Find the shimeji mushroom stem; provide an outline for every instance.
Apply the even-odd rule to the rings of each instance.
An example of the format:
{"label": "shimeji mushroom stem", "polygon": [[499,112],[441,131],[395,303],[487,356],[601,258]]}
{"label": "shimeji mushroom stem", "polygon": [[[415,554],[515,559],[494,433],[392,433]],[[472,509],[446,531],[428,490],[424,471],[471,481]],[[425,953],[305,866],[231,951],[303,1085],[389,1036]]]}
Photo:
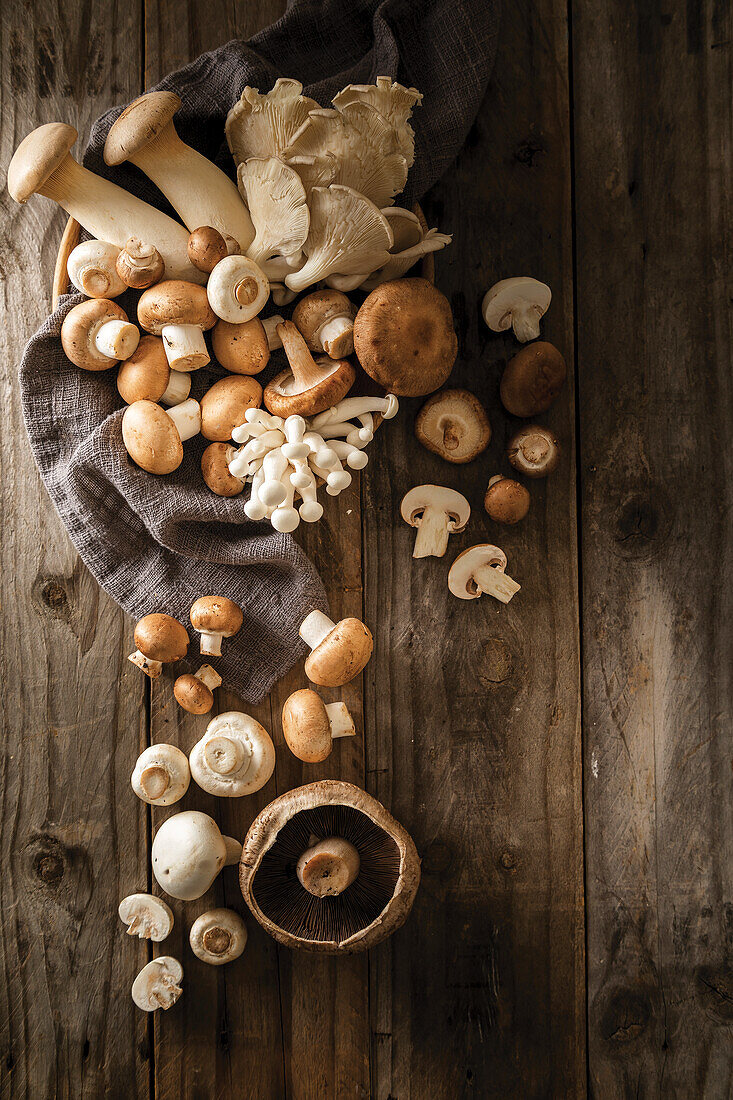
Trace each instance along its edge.
{"label": "shimeji mushroom stem", "polygon": [[168,409],[167,414],[174,423],[182,443],[199,433],[201,426],[200,404],[194,399],[189,399],[177,405]]}
{"label": "shimeji mushroom stem", "polygon": [[187,400],[191,387],[191,382],[190,373],[175,370],[171,370],[167,387],[160,398],[160,403],[167,407],[177,406]]}
{"label": "shimeji mushroom stem", "polygon": [[326,704],[325,709],[328,717],[331,730],[331,738],[334,739],[347,736],[354,736],[356,732],[354,722],[346,706],[343,702],[335,702],[337,703]]}
{"label": "shimeji mushroom stem", "polygon": [[418,530],[413,552],[413,558],[422,558],[430,556],[442,557],[446,552],[449,540],[451,517],[440,507],[428,505],[424,509]]}
{"label": "shimeji mushroom stem", "polygon": [[139,331],[135,325],[121,320],[109,320],[99,326],[93,336],[95,346],[100,353],[114,360],[126,360],[133,354],[138,345],[140,337]]}
{"label": "shimeji mushroom stem", "polygon": [[315,650],[334,628],[335,624],[328,616],[318,610],[314,610],[304,619],[299,629],[300,636],[311,650]]}
{"label": "shimeji mushroom stem", "polygon": [[504,604],[508,603],[519,590],[521,586],[509,576],[495,567],[484,565],[477,568],[473,575],[474,582],[481,592],[492,596]]}
{"label": "shimeji mushroom stem", "polygon": [[210,358],[204,338],[202,327],[195,325],[165,325],[161,331],[166,355],[170,368],[183,372],[190,372],[208,364]]}

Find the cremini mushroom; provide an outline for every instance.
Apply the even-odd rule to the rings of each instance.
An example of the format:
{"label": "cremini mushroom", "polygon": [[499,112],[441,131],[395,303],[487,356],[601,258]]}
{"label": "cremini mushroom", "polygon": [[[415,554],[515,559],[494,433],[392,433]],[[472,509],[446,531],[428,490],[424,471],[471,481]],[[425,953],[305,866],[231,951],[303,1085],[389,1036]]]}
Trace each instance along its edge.
{"label": "cremini mushroom", "polygon": [[239,797],[259,791],[270,779],[275,767],[275,750],[271,737],[262,725],[249,715],[235,710],[219,714],[210,722],[204,735],[191,751],[190,758],[191,773],[195,782],[207,792],[222,797]]}
{"label": "cremini mushroom", "polygon": [[505,573],[507,562],[506,556],[500,548],[490,544],[479,544],[462,552],[453,562],[448,575],[448,586],[451,592],[460,599],[469,600],[478,598],[483,594],[489,594],[506,605],[520,589],[520,585]]}
{"label": "cremini mushroom", "polygon": [[203,396],[201,400],[201,434],[208,440],[223,442],[231,440],[233,429],[243,423],[248,409],[259,407],[262,401],[262,386],[252,377],[245,375],[230,375],[215,382]]}
{"label": "cremini mushroom", "polygon": [[136,650],[128,659],[152,679],[160,676],[163,664],[171,663],[182,659],[187,653],[189,638],[186,630],[180,622],[168,614],[152,613],[140,619],[135,626],[134,637]]}
{"label": "cremini mushroom", "polygon": [[126,313],[114,302],[101,298],[93,298],[75,305],[66,315],[61,325],[61,339],[63,350],[71,362],[82,369],[95,372],[105,370],[130,357],[137,347],[140,337],[139,329],[129,322]]}
{"label": "cremini mushroom", "polygon": [[296,306],[293,312],[292,321],[303,337],[310,350],[319,353],[324,353],[334,360],[342,359],[352,354],[354,350],[353,339],[353,329],[356,309],[344,294],[336,290],[325,289],[306,295]]}
{"label": "cremini mushroom", "polygon": [[533,417],[548,410],[559,394],[565,381],[567,370],[564,358],[557,348],[548,342],[538,340],[519,351],[508,363],[503,373],[500,385],[500,396],[505,408],[513,415],[526,418]]}
{"label": "cremini mushroom", "polygon": [[302,95],[303,87],[296,79],[278,78],[270,92],[262,96],[257,88],[247,86],[243,89],[240,101],[229,111],[225,126],[227,142],[237,165],[252,157],[279,157],[293,136],[307,118],[309,111],[319,106],[316,101]]}
{"label": "cremini mushroom", "polygon": [[67,273],[72,284],[82,293],[92,298],[112,299],[123,293],[128,288],[117,273],[116,262],[120,252],[119,247],[106,241],[88,240],[77,245],[70,253],[67,263]]}
{"label": "cremini mushroom", "polygon": [[152,847],[152,869],[157,882],[166,893],[181,900],[194,900],[206,892],[224,866],[238,864],[241,854],[241,844],[233,838],[223,836],[216,822],[208,814],[190,810],[175,814],[164,821],[156,833]]}
{"label": "cremini mushroom", "polygon": [[131,785],[136,795],[143,801],[151,805],[164,806],[170,805],[180,800],[185,794],[189,786],[190,778],[189,762],[185,754],[173,744],[162,743],[147,747],[138,758],[131,777]]}
{"label": "cremini mushroom", "polygon": [[183,442],[199,433],[201,426],[201,413],[199,403],[190,398],[167,410],[149,400],[139,400],[128,406],[122,418],[122,437],[126,450],[135,463],[147,472],[160,475],[171,473],[179,467],[183,459]]}
{"label": "cremini mushroom", "polygon": [[192,371],[206,365],[210,360],[203,333],[214,326],[217,317],[209,306],[206,290],[192,283],[179,280],[164,280],[144,291],[139,300],[137,310],[138,321],[143,329],[163,338],[166,353],[170,367],[182,371]]}
{"label": "cremini mushroom", "polygon": [[[271,346],[267,327],[257,317],[241,324],[219,320],[212,331],[212,346],[215,359],[226,370],[238,375],[255,375],[260,373],[269,363]],[[283,321],[279,316],[278,323]]]}
{"label": "cremini mushroom", "polygon": [[310,689],[300,689],[289,696],[282,709],[282,725],[284,738],[292,753],[299,759],[307,763],[319,763],[331,755],[334,739],[355,734],[354,722],[345,704],[341,702],[326,704],[316,692]]}
{"label": "cremini mushroom", "polygon": [[144,335],[132,355],[120,366],[117,376],[117,388],[120,395],[128,405],[143,399],[171,407],[182,403],[188,398],[191,387],[191,378],[190,373],[171,370],[165,352],[162,339],[152,335]]}
{"label": "cremini mushroom", "polygon": [[243,953],[247,940],[247,929],[243,918],[233,910],[225,908],[217,908],[201,914],[194,922],[190,929],[189,940],[192,951],[200,960],[211,965],[220,966],[235,960]]}
{"label": "cremini mushroom", "polygon": [[257,920],[269,934],[288,947],[335,954],[366,950],[379,943],[404,923],[411,909],[420,879],[420,861],[410,836],[379,802],[352,784],[326,779],[283,794],[262,810],[250,827],[244,843],[240,868],[240,884],[244,899]]}
{"label": "cremini mushroom", "polygon": [[235,185],[212,161],[181,141],[171,120],[182,104],[180,98],[172,91],[155,91],[139,97],[124,110],[110,128],[104,147],[105,164],[116,165],[128,160],[145,173],[166,197],[190,231],[208,225],[230,235],[245,249],[254,236],[250,218]]}
{"label": "cremini mushroom", "polygon": [[361,672],[372,656],[373,640],[371,633],[364,623],[353,617],[346,618],[335,624],[325,613],[315,610],[307,615],[299,629],[300,636],[312,651],[305,661],[305,673],[309,680],[321,686],[338,687],[347,684]]}
{"label": "cremini mushroom", "polygon": [[190,713],[197,714],[207,713],[211,710],[214,700],[213,691],[221,686],[222,678],[210,665],[205,664],[194,674],[184,674],[178,677],[174,683],[173,688],[174,696],[181,707]]}
{"label": "cremini mushroom", "polygon": [[139,237],[131,236],[117,256],[116,265],[116,271],[118,276],[127,287],[143,290],[162,280],[165,270],[164,262],[160,253],[153,243],[143,241]]}
{"label": "cremini mushroom", "polygon": [[182,994],[183,969],[179,961],[171,956],[161,956],[151,961],[140,971],[132,985],[132,998],[136,1006],[147,1013],[159,1009],[168,1010],[175,1004]]}
{"label": "cremini mushroom", "polygon": [[137,893],[126,896],[119,904],[118,915],[127,926],[126,931],[128,935],[161,943],[171,932],[174,922],[174,917],[170,908],[162,899],[150,894]]}
{"label": "cremini mushroom", "polygon": [[253,260],[243,255],[232,255],[226,257],[218,263],[211,273],[207,287],[207,294],[211,308],[218,318],[234,324],[242,324],[256,317],[264,307],[270,294],[270,286],[268,278]]}
{"label": "cremini mushroom", "polygon": [[424,278],[409,278],[383,283],[370,293],[359,309],[354,324],[354,345],[356,354],[363,369],[387,391],[399,395],[415,396],[431,393],[442,385],[450,375],[457,355],[457,342],[450,305],[446,297]]}
{"label": "cremini mushroom", "polygon": [[256,234],[247,249],[247,254],[272,282],[281,280],[304,261],[303,246],[308,235],[309,215],[305,189],[296,171],[277,158],[250,158],[238,167],[239,189],[250,213]]}
{"label": "cremini mushroom", "polygon": [[519,522],[527,515],[530,505],[530,495],[526,487],[513,479],[495,475],[490,479],[484,498],[484,506],[488,515],[496,522],[508,525],[513,525]]}
{"label": "cremini mushroom", "polygon": [[189,260],[198,270],[209,274],[222,259],[231,254],[227,245],[227,240],[218,230],[211,226],[199,226],[190,234],[187,247]]}
{"label": "cremini mushroom", "polygon": [[213,656],[221,656],[222,639],[234,636],[241,628],[243,621],[243,614],[241,608],[231,600],[225,597],[211,595],[199,597],[192,606],[189,613],[192,626],[200,635],[200,651],[202,655]]}
{"label": "cremini mushroom", "polygon": [[290,366],[275,376],[266,387],[263,398],[265,406],[272,414],[284,417],[295,415],[311,416],[321,412],[340,402],[346,395],[355,381],[355,370],[347,359],[338,360],[323,356],[314,361],[304,338],[292,322],[284,321],[277,329]]}
{"label": "cremini mushroom", "polygon": [[487,291],[482,304],[482,313],[485,321],[489,328],[498,332],[507,330],[511,326],[517,339],[521,342],[525,342],[536,339],[540,334],[540,320],[549,307],[551,299],[551,290],[547,285],[533,278],[527,277],[516,277],[499,281]]}
{"label": "cremini mushroom", "polygon": [[245,482],[230,472],[229,467],[230,462],[235,458],[236,450],[230,444],[222,442],[214,442],[207,447],[201,456],[201,467],[204,480],[209,489],[217,495],[224,497],[231,497],[239,495],[244,489]]}
{"label": "cremini mushroom", "polygon": [[391,80],[389,76],[377,76],[374,85],[348,85],[334,97],[332,102],[337,109],[341,110],[349,104],[358,101],[368,103],[376,109],[391,125],[396,133],[400,151],[405,158],[408,169],[414,162],[414,133],[409,123],[413,108],[422,102],[422,94],[414,88],[407,88]]}
{"label": "cremini mushroom", "polygon": [[463,495],[452,489],[432,484],[424,484],[413,488],[404,496],[401,505],[401,515],[404,521],[418,530],[413,551],[413,559],[430,556],[442,557],[446,551],[450,535],[464,530],[470,517],[471,509],[468,501]]}
{"label": "cremini mushroom", "polygon": [[8,168],[7,185],[11,197],[20,203],[25,203],[32,194],[39,193],[58,203],[94,237],[122,248],[130,236],[136,235],[155,242],[164,260],[168,278],[186,278],[202,283],[205,277],[192,268],[187,255],[188,231],[177,222],[118,186],[82,167],[70,155],[70,150],[79,135],[74,128],[62,123],[49,123],[31,132],[18,147]]}
{"label": "cremini mushroom", "polygon": [[532,478],[546,477],[556,469],[559,462],[561,451],[559,442],[555,434],[548,429],[537,425],[528,425],[518,430],[508,443],[507,454],[511,465],[521,473]]}
{"label": "cremini mushroom", "polygon": [[415,435],[419,442],[428,450],[447,461],[458,464],[470,462],[486,449],[491,439],[491,427],[484,406],[471,392],[461,389],[445,389],[431,396],[418,413],[415,422]]}

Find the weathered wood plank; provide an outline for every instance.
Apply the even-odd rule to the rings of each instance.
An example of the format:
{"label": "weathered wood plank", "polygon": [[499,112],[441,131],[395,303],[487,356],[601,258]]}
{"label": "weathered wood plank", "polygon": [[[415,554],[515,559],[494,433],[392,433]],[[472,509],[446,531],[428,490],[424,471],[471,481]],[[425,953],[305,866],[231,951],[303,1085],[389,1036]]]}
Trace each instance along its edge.
{"label": "weathered wood plank", "polygon": [[731,395],[730,267],[731,232],[731,7],[713,3],[652,5],[605,1],[595,5],[573,4],[580,406],[583,501],[583,599],[590,1080],[594,1096],[728,1096],[733,1082],[730,1040],[732,973],[730,967],[731,885],[730,748],[733,656],[731,627]]}
{"label": "weathered wood plank", "polygon": [[[0,892],[3,980],[0,984],[0,1074],[2,1097],[96,1097],[113,1094],[123,1080],[126,1096],[149,1096],[148,1025],[129,999],[133,977],[147,958],[146,946],[126,939],[115,910],[122,894],[145,886],[146,814],[129,789],[129,774],[144,737],[142,680],[126,662],[127,632],[122,614],[92,580],[74,551],[34,469],[22,421],[16,368],[24,343],[49,311],[50,276],[66,216],[41,197],[24,208],[17,207],[3,192],[1,242],[3,325],[0,334],[3,419],[0,438],[3,539],[0,579],[4,617],[0,654],[3,706],[0,836],[3,869]],[[111,8],[100,3],[58,5],[40,0],[30,12],[26,4],[5,7],[1,37],[0,163],[6,166],[16,145],[35,125],[59,119],[80,129],[79,155],[92,119],[114,99],[135,95],[139,80],[139,12],[130,5]]]}
{"label": "weathered wood plank", "polygon": [[[482,293],[498,278],[529,273],[551,284],[554,297],[543,331],[573,363],[573,329],[569,127],[565,4],[543,0],[504,6],[498,62],[486,100],[456,165],[423,203],[428,222],[454,234],[453,245],[437,258],[437,284],[451,297],[462,351],[452,381],[476,392],[488,408],[495,436],[487,454],[468,467],[452,467],[421,449],[411,431],[418,402],[403,401],[403,412],[376,442],[364,481],[366,619],[376,631],[376,654],[366,676],[367,773],[369,786],[413,833],[423,858],[423,881],[410,923],[371,955],[372,1089],[377,1098],[440,1096],[583,1096],[585,1088],[582,840],[573,396],[571,385],[546,418],[562,439],[565,455],[560,468],[547,483],[533,482],[530,516],[516,528],[499,528],[482,511],[483,494],[490,475],[509,470],[503,447],[517,424],[501,410],[497,383],[514,341],[489,333],[479,315]],[[474,511],[467,532],[452,538],[445,559],[411,560],[414,533],[399,520],[400,497],[413,485],[430,481],[453,486],[468,496]],[[449,565],[460,550],[481,541],[497,542],[507,551],[510,572],[523,589],[506,608],[486,597],[466,604],[449,595],[446,580]]]}

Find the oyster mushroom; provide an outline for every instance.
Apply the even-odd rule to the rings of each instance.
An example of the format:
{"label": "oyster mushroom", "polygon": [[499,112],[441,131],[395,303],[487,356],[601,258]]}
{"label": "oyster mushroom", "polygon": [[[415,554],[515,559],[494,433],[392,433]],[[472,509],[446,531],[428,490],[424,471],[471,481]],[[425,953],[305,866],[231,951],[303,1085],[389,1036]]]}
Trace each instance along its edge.
{"label": "oyster mushroom", "polygon": [[270,294],[270,285],[267,277],[254,261],[247,256],[233,255],[226,257],[218,263],[211,273],[207,287],[207,294],[211,308],[219,319],[235,324],[241,324],[251,320],[263,309]]}
{"label": "oyster mushroom", "polygon": [[214,966],[223,965],[236,959],[243,953],[247,940],[247,931],[245,923],[241,916],[231,909],[217,908],[201,914],[195,921],[190,929],[189,940],[192,951],[202,961]]}
{"label": "oyster mushroom", "polygon": [[119,247],[106,241],[88,240],[77,245],[69,255],[67,263],[67,273],[72,284],[82,293],[89,297],[107,299],[114,298],[123,293],[128,287],[117,274],[116,263],[120,251]]}
{"label": "oyster mushroom", "polygon": [[136,651],[127,658],[152,679],[158,677],[162,670],[162,665],[180,660],[185,657],[190,639],[185,629],[179,621],[166,614],[152,613],[141,618],[135,626],[134,639]]}
{"label": "oyster mushroom", "polygon": [[248,409],[257,407],[261,404],[263,392],[260,384],[253,378],[246,375],[236,374],[217,380],[201,398],[201,434],[208,440],[223,442],[231,440],[233,429],[243,423]]}
{"label": "oyster mushroom", "polygon": [[161,888],[172,897],[188,901],[201,897],[209,888],[223,867],[238,863],[241,855],[241,845],[234,838],[222,836],[217,823],[207,814],[197,811],[183,811],[168,818],[162,823],[155,836],[152,847],[152,866],[154,875]]}
{"label": "oyster mushroom", "polygon": [[136,289],[145,289],[158,282],[163,278],[165,267],[163,259],[158,250],[153,244],[144,242],[139,237],[131,236],[117,256],[116,265],[116,273],[125,286]]}
{"label": "oyster mushroom", "polygon": [[170,956],[161,956],[151,961],[140,971],[132,985],[132,998],[136,1006],[147,1013],[160,1009],[167,1010],[173,1006],[182,994],[183,969],[179,961]]}
{"label": "oyster mushroom", "polygon": [[[290,791],[271,802],[254,820],[245,839],[240,867],[240,884],[244,898],[256,919],[269,934],[288,947],[332,954],[348,953],[369,949],[393,933],[408,917],[420,881],[420,861],[411,837],[380,803],[352,784],[327,779]],[[355,848],[359,859],[358,872],[348,888],[322,897],[303,888],[296,870],[299,860],[320,836],[332,845],[337,838],[350,847],[341,849],[340,883],[351,877],[355,860],[345,858],[345,853]],[[317,889],[318,874],[309,879]]]}
{"label": "oyster mushroom", "polygon": [[415,422],[415,435],[419,442],[428,450],[447,461],[458,464],[470,462],[486,449],[491,439],[491,427],[485,409],[473,393],[461,389],[449,389],[440,391],[429,398],[418,413]]}
{"label": "oyster mushroom", "polygon": [[125,897],[119,904],[118,915],[127,926],[126,931],[128,935],[161,943],[171,932],[174,922],[174,917],[170,907],[161,899],[151,894],[137,893]]}
{"label": "oyster mushroom", "polygon": [[317,609],[306,616],[299,629],[300,636],[312,651],[305,662],[305,673],[309,680],[321,686],[338,687],[350,682],[362,671],[372,655],[373,639],[370,630],[359,620],[350,616],[336,624],[328,617]]}
{"label": "oyster mushroom", "polygon": [[484,498],[484,506],[488,515],[496,522],[508,525],[513,525],[520,521],[527,515],[530,504],[530,495],[526,487],[514,480],[500,475],[496,475],[490,479]]}
{"label": "oyster mushroom", "polygon": [[200,714],[207,713],[211,710],[214,700],[213,691],[222,685],[222,677],[209,665],[204,665],[194,674],[184,674],[176,679],[173,686],[174,696],[181,707],[189,713]]}
{"label": "oyster mushroom", "polygon": [[189,373],[170,370],[162,339],[151,335],[146,335],[141,338],[135,351],[120,367],[117,376],[117,388],[120,395],[128,405],[140,400],[145,400],[171,407],[186,401],[191,390],[191,377]]}
{"label": "oyster mushroom", "polygon": [[131,785],[136,795],[143,801],[151,805],[166,806],[177,802],[186,794],[190,781],[189,763],[185,754],[173,744],[161,743],[147,747],[139,756],[131,777]]}
{"label": "oyster mushroom", "polygon": [[293,312],[292,321],[303,337],[309,349],[314,352],[327,354],[332,359],[341,359],[353,354],[353,326],[356,309],[344,294],[336,290],[324,289],[307,295],[299,301]]}
{"label": "oyster mushroom", "polygon": [[545,341],[538,340],[519,351],[508,363],[503,373],[500,385],[500,396],[505,408],[513,415],[526,418],[533,417],[548,410],[559,394],[565,381],[567,371],[564,358],[557,348]]}
{"label": "oyster mushroom", "polygon": [[192,371],[206,365],[211,360],[202,333],[215,326],[216,316],[209,305],[206,289],[189,282],[178,280],[165,280],[145,290],[138,301],[137,314],[139,323],[143,329],[157,336],[162,336],[170,368],[182,371]]}
{"label": "oyster mushroom", "polygon": [[489,594],[506,605],[520,589],[520,585],[505,573],[507,562],[506,556],[500,548],[490,544],[478,544],[461,553],[452,564],[448,576],[448,588],[458,598],[465,600],[477,599],[483,594]]}
{"label": "oyster mushroom", "polygon": [[243,89],[240,101],[233,106],[228,114],[225,127],[227,141],[237,166],[251,157],[279,157],[294,135],[308,117],[309,111],[320,107],[315,101],[302,95],[303,85],[294,79],[279,78],[267,94],[261,95],[258,89],[247,86]]}
{"label": "oyster mushroom", "polygon": [[250,158],[238,167],[239,188],[250,212],[256,234],[246,253],[272,281],[277,281],[297,267],[303,258],[303,246],[308,235],[309,215],[305,189],[296,171],[277,158]]}
{"label": "oyster mushroom", "polygon": [[264,392],[264,404],[272,414],[283,417],[295,415],[311,416],[321,412],[341,401],[352,387],[356,377],[354,369],[347,359],[335,360],[324,356],[314,361],[304,338],[292,322],[284,321],[277,329],[290,366],[271,380]]}
{"label": "oyster mushroom", "polygon": [[222,639],[234,636],[241,628],[243,621],[243,614],[241,608],[228,598],[219,596],[204,596],[197,599],[191,607],[189,615],[192,626],[200,635],[200,651],[202,655],[213,656],[221,656]]}
{"label": "oyster mushroom", "polygon": [[275,767],[275,750],[271,737],[262,725],[250,716],[242,712],[230,711],[219,715],[210,722],[203,737],[193,748],[190,755],[190,768],[194,781],[207,792],[222,797],[241,797],[258,791],[270,780]]}
{"label": "oyster mushroom", "polygon": [[[442,233],[434,228],[426,231],[413,246],[399,249],[396,241],[390,250],[391,258],[384,266],[373,273],[360,285],[360,289],[370,291],[384,282],[398,279],[405,275],[412,267],[427,255],[442,249],[452,242],[452,235]],[[383,210],[394,230],[394,221],[389,218],[389,208]]]}
{"label": "oyster mushroom", "polygon": [[183,459],[183,442],[201,432],[201,415],[199,403],[190,398],[167,410],[148,400],[138,400],[128,406],[123,415],[121,427],[123,442],[128,453],[135,463],[147,472],[159,475],[170,473],[179,467]]}
{"label": "oyster mushroom", "polygon": [[508,459],[513,467],[526,476],[533,478],[546,477],[556,469],[559,462],[561,451],[560,445],[555,434],[548,429],[537,425],[529,425],[520,429],[509,442],[507,450]]}
{"label": "oyster mushroom", "polygon": [[114,302],[101,298],[93,298],[75,305],[66,315],[61,325],[61,343],[67,358],[79,368],[93,372],[105,370],[130,357],[138,346],[140,334],[136,326],[130,323],[125,312]]}
{"label": "oyster mushroom", "polygon": [[403,498],[401,505],[401,515],[404,521],[418,530],[413,551],[413,559],[430,556],[442,557],[446,552],[450,534],[465,530],[471,511],[469,503],[463,495],[450,488],[429,484],[413,487]]}
{"label": "oyster mushroom", "polygon": [[230,472],[229,465],[235,457],[236,451],[229,443],[215,442],[209,445],[203,453],[201,459],[201,467],[204,480],[209,489],[217,495],[225,497],[231,497],[239,495],[244,489],[244,481]]}
{"label": "oyster mushroom", "polygon": [[500,281],[490,288],[483,299],[482,312],[485,321],[489,328],[498,332],[507,330],[511,326],[517,339],[521,342],[525,342],[536,339],[540,334],[540,320],[549,307],[551,299],[551,290],[547,285],[529,277],[517,277]]}
{"label": "oyster mushroom", "polygon": [[354,347],[359,362],[368,375],[387,391],[398,395],[415,396],[431,393],[442,385],[450,375],[457,355],[457,342],[450,305],[444,295],[424,278],[409,278],[383,283],[369,294],[358,311],[354,324]]}
{"label": "oyster mushroom", "polygon": [[414,133],[409,123],[413,108],[421,103],[423,95],[414,88],[407,88],[385,76],[377,76],[375,84],[369,85],[348,85],[337,94],[332,101],[335,107],[341,111],[351,103],[360,102],[371,104],[395,129],[399,150],[405,158],[408,169],[413,166],[414,160]]}
{"label": "oyster mushroom", "polygon": [[314,837],[315,843],[301,854],[296,865],[296,872],[299,882],[307,892],[318,898],[339,896],[357,879],[360,868],[360,858],[358,850],[352,843],[340,837],[333,836],[319,841]]}
{"label": "oyster mushroom", "polygon": [[345,704],[341,702],[325,704],[318,694],[310,689],[300,689],[290,695],[283,706],[282,715],[283,736],[292,753],[299,759],[307,763],[319,763],[331,755],[334,739],[346,736],[354,736],[356,731],[353,720]]}

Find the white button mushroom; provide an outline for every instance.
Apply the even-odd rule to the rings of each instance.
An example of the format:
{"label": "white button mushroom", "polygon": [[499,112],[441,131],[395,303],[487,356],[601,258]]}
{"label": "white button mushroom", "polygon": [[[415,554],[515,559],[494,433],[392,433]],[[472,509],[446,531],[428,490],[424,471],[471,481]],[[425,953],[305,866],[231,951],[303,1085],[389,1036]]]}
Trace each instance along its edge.
{"label": "white button mushroom", "polygon": [[254,718],[242,712],[230,711],[219,715],[210,722],[203,737],[193,748],[190,755],[190,769],[195,782],[210,794],[226,797],[239,797],[259,791],[269,780],[275,768],[275,749],[270,735]]}
{"label": "white button mushroom", "polygon": [[126,897],[119,903],[118,914],[121,920],[128,926],[126,931],[128,935],[157,942],[163,941],[171,932],[174,922],[174,918],[171,908],[161,899],[151,894],[137,893]]}
{"label": "white button mushroom", "polygon": [[264,307],[270,294],[270,286],[268,278],[255,262],[246,256],[232,255],[221,260],[212,271],[207,286],[207,293],[210,306],[216,316],[228,322],[239,324],[249,321],[256,317]]}
{"label": "white button mushroom", "polygon": [[71,282],[80,292],[92,298],[115,298],[126,290],[127,286],[118,275],[116,268],[116,262],[120,252],[119,247],[108,242],[95,240],[88,240],[77,245],[68,256],[67,271]]}
{"label": "white button mushroom", "polygon": [[515,277],[498,282],[487,291],[482,304],[482,311],[485,322],[494,332],[506,331],[511,325],[517,339],[523,343],[538,338],[540,334],[540,320],[549,307],[551,299],[551,290],[547,285],[533,278],[527,277]]}
{"label": "white button mushroom", "polygon": [[427,484],[412,488],[402,500],[401,513],[403,521],[419,529],[413,552],[413,558],[422,558],[428,556],[442,557],[446,552],[449,536],[464,529],[470,517],[470,504],[463,495],[447,487]]}
{"label": "white button mushroom", "polygon": [[172,744],[162,743],[147,747],[139,756],[131,777],[131,784],[134,791],[140,799],[149,804],[163,806],[170,805],[180,800],[187,791],[190,781],[190,773],[188,759],[182,751]]}
{"label": "white button mushroom", "polygon": [[222,836],[217,823],[208,815],[198,811],[183,811],[167,819],[159,828],[152,845],[152,867],[157,882],[166,893],[181,900],[194,900],[206,892],[224,866],[238,863],[241,855],[241,844],[232,838]]}
{"label": "white button mushroom", "polygon": [[61,326],[61,341],[65,353],[71,362],[82,369],[96,372],[116,365],[119,361],[128,359],[135,351],[139,343],[140,333],[137,327],[128,321],[126,313],[114,302],[101,298],[93,298],[75,305],[66,315]]}
{"label": "white button mushroom", "polygon": [[160,956],[147,964],[136,977],[132,987],[132,998],[137,1007],[146,1012],[151,1012],[160,1009],[166,1010],[172,1007],[182,994],[181,984],[183,977],[183,969],[179,961],[170,956]]}
{"label": "white button mushroom", "polygon": [[247,940],[247,929],[243,918],[232,909],[218,908],[206,912],[198,917],[190,929],[189,940],[192,951],[202,961],[215,966],[223,965],[236,959],[243,953]]}
{"label": "white button mushroom", "polygon": [[461,553],[452,564],[448,577],[448,586],[451,592],[460,599],[469,600],[476,599],[487,593],[506,605],[520,589],[520,585],[505,573],[507,562],[506,556],[500,548],[490,544],[479,544]]}

